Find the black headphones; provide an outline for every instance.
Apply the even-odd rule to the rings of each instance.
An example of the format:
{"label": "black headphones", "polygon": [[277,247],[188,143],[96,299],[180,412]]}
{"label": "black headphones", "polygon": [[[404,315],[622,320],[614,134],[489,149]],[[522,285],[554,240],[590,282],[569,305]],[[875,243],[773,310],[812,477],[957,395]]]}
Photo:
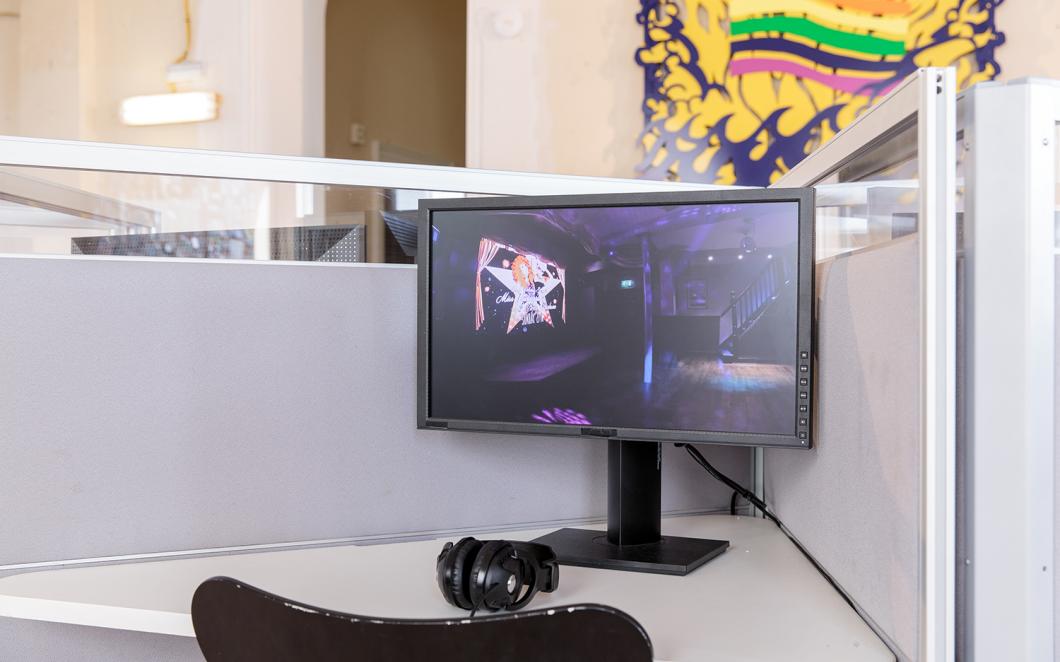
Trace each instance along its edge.
{"label": "black headphones", "polygon": [[443,596],[452,605],[474,612],[479,609],[515,611],[526,605],[538,591],[551,592],[558,587],[559,569],[555,554],[551,548],[542,544],[501,540],[481,541],[471,537],[466,537],[455,543],[446,543],[437,559],[437,581]]}

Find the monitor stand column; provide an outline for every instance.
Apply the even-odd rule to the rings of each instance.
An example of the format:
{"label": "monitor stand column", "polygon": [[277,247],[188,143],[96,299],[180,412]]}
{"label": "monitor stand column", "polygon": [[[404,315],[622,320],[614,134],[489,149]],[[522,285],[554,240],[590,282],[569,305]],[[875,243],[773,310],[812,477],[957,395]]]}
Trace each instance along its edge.
{"label": "monitor stand column", "polygon": [[561,564],[601,568],[678,575],[685,575],[726,550],[730,544],[726,541],[666,536],[661,536],[661,445],[657,443],[610,439],[608,451],[608,524],[606,533],[598,530],[563,528],[533,541],[551,546]]}

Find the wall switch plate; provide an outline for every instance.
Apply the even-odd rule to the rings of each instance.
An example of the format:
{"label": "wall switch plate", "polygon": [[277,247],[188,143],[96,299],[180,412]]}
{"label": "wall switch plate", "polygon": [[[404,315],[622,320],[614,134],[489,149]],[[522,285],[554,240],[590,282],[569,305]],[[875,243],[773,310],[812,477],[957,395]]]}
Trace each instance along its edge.
{"label": "wall switch plate", "polygon": [[360,146],[365,144],[366,140],[366,129],[364,125],[360,123],[351,123],[349,130],[349,140],[352,145]]}

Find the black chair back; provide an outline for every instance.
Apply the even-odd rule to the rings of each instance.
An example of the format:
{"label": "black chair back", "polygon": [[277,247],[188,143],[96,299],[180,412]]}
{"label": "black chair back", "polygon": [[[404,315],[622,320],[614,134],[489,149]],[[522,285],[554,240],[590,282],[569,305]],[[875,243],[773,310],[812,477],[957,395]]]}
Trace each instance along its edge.
{"label": "black chair back", "polygon": [[640,624],[623,612],[603,605],[583,604],[521,612],[426,620],[384,619],[328,611],[277,596],[227,577],[215,577],[200,584],[193,597],[191,612],[199,647],[208,662],[353,661],[422,661],[582,662],[596,660],[612,662],[651,662],[653,646]]}

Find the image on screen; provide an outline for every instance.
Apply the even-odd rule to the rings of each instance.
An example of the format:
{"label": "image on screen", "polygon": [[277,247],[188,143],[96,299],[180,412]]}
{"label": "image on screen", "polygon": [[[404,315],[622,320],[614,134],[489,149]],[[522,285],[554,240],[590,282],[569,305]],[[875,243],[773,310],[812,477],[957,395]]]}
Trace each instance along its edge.
{"label": "image on screen", "polygon": [[774,202],[527,209],[436,210],[431,214],[429,416],[438,419],[789,435],[795,433],[797,328],[798,202]]}

